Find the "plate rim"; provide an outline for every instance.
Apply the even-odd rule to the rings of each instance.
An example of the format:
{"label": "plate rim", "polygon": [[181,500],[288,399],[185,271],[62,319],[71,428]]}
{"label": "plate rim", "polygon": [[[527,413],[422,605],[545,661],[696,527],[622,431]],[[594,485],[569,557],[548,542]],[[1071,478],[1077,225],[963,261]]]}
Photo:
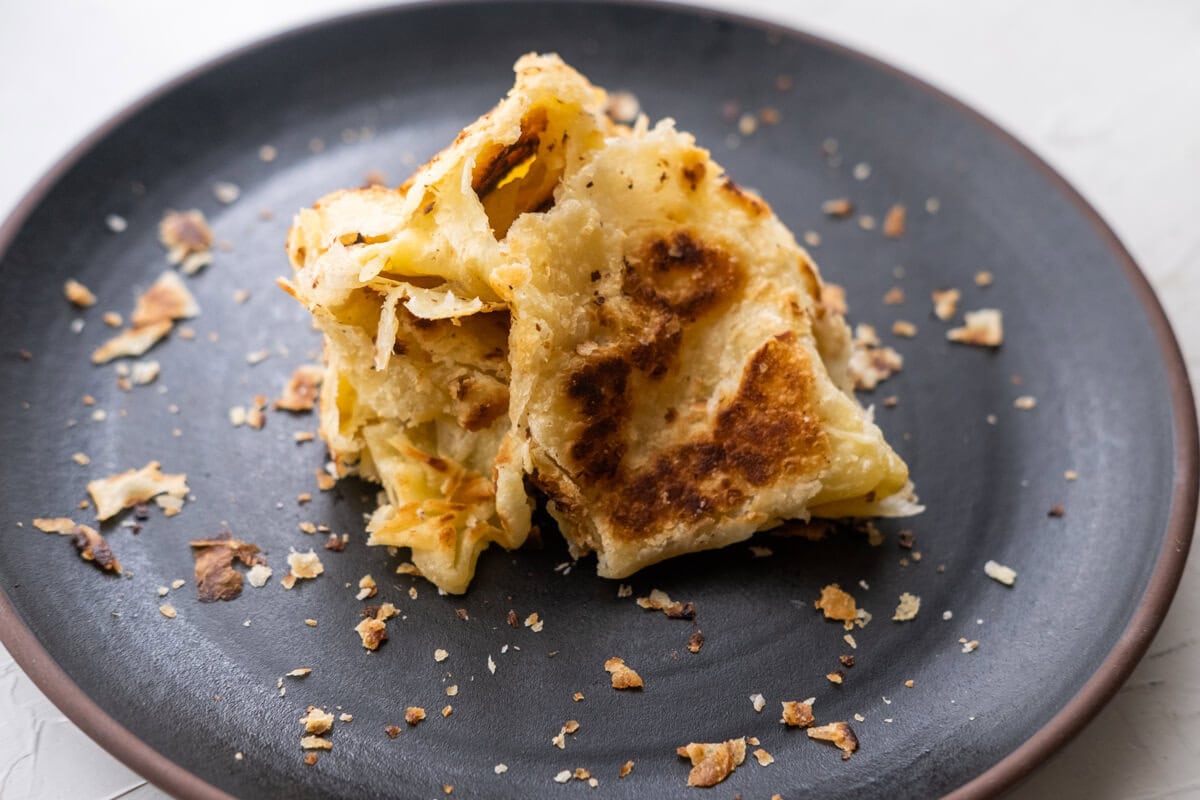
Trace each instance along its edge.
{"label": "plate rim", "polygon": [[[1051,165],[1009,131],[973,107],[928,82],[859,49],[774,20],[671,0],[577,0],[576,5],[619,6],[666,11],[733,23],[792,38],[850,58],[903,82],[962,114],[1022,158],[1073,205],[1121,267],[1152,330],[1166,374],[1166,386],[1171,405],[1174,479],[1164,537],[1146,587],[1120,637],[1077,693],[1023,744],[945,797],[951,800],[974,800],[996,796],[1020,782],[1059,751],[1098,715],[1137,666],[1164,620],[1182,577],[1195,527],[1200,486],[1200,448],[1195,401],[1182,352],[1163,308],[1143,271],[1101,214]],[[23,671],[60,711],[110,754],[157,787],[186,800],[234,800],[233,796],[168,758],[109,715],[62,669],[15,610],[6,592],[0,586],[0,640]],[[205,74],[249,54],[294,37],[347,22],[419,9],[479,5],[489,0],[416,0],[329,16],[287,28],[227,50],[163,82],[111,115],[59,158],[22,197],[0,225],[0,257],[4,256],[24,224],[58,182],[106,137],[144,109]],[[533,4],[539,0],[504,0],[513,5]]]}

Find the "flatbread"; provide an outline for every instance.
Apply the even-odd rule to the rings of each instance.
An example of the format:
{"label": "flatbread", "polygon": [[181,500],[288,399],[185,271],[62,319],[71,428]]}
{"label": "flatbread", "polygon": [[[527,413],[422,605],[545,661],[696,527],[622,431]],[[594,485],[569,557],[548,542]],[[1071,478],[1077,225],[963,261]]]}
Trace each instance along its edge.
{"label": "flatbread", "polygon": [[411,547],[413,562],[447,592],[466,591],[479,552],[492,542],[519,547],[529,531],[530,485],[540,490],[575,555],[597,552],[601,576],[621,577],[669,556],[730,544],[787,519],[914,512],[906,468],[852,394],[849,377],[850,333],[838,309],[822,304],[818,269],[762,199],[732,183],[706,151],[666,119],[650,129],[644,117],[627,129],[604,116],[606,95],[556,57],[528,55],[516,62],[517,83],[505,99],[397,190],[380,187],[334,193],[297,217],[287,244],[296,275],[284,287],[309,308],[326,336],[326,370],[321,397],[321,430],[339,475],[356,474],[382,483],[385,495],[369,526],[372,543]]}

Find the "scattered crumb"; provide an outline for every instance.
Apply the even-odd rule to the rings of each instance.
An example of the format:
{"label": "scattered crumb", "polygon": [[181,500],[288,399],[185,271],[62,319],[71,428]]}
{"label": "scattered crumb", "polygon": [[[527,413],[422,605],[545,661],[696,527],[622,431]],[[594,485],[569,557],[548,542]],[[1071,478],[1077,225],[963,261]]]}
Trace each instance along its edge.
{"label": "scattered crumb", "polygon": [[678,756],[689,759],[692,765],[688,778],[688,786],[699,787],[710,787],[720,783],[736,770],[744,761],[746,744],[745,737],[718,743],[693,743],[677,748]]}
{"label": "scattered crumb", "polygon": [[781,722],[790,727],[808,728],[815,722],[811,703],[796,701],[783,701]]}
{"label": "scattered crumb", "polygon": [[395,739],[400,734],[402,729],[395,725],[389,725],[385,726],[384,730],[390,739]]}
{"label": "scattered crumb", "polygon": [[97,518],[101,520],[110,519],[122,510],[145,502],[162,494],[166,494],[182,502],[188,491],[185,474],[163,474],[157,461],[152,461],[139,470],[131,470],[91,481],[87,484],[87,490],[96,506]]}
{"label": "scattered crumb", "polygon": [[93,306],[97,301],[96,296],[82,283],[74,279],[68,279],[64,285],[64,295],[69,302],[80,308],[85,308]]}
{"label": "scattered crumb", "polygon": [[951,341],[975,346],[998,347],[1003,343],[1003,323],[1002,312],[996,309],[981,309],[977,311],[969,311],[965,313],[965,326],[951,329],[947,332],[947,338]]}
{"label": "scattered crumb", "polygon": [[900,596],[898,605],[892,618],[893,621],[910,621],[916,617],[920,608],[920,597],[904,591]]}
{"label": "scattered crumb", "polygon": [[1000,564],[993,560],[988,560],[984,566],[984,571],[987,576],[1007,586],[1013,586],[1017,577],[1017,572],[1011,568]]}
{"label": "scattered crumb", "polygon": [[619,584],[617,592],[617,598],[624,598],[632,596],[633,591],[631,585],[627,584]]}
{"label": "scattered crumb", "polygon": [[967,654],[975,652],[979,646],[979,640],[971,640],[969,641],[964,638],[960,638],[959,642],[962,646],[962,653]]}
{"label": "scattered crumb", "polygon": [[1053,518],[1060,518],[1065,516],[1065,507],[1061,504],[1055,504],[1048,510],[1047,515]]}
{"label": "scattered crumb", "polygon": [[163,604],[158,607],[160,612],[165,618],[174,619],[177,615],[177,610],[172,604]]}
{"label": "scattered crumb", "polygon": [[773,550],[768,547],[751,545],[749,549],[753,557],[758,558],[765,558],[773,555]]}
{"label": "scattered crumb", "polygon": [[261,161],[269,163],[274,161],[279,153],[274,146],[268,144],[260,147],[258,151],[258,156]]}
{"label": "scattered crumb", "polygon": [[426,719],[426,710],[421,707],[411,706],[406,708],[404,717],[407,724],[415,727],[417,724]]}
{"label": "scattered crumb", "polygon": [[838,670],[826,674],[825,676],[830,683],[837,685],[841,685],[844,681],[844,671]]}
{"label": "scattered crumb", "polygon": [[750,694],[749,698],[756,713],[758,713],[762,711],[766,704],[764,696],[760,693]]}
{"label": "scattered crumb", "polygon": [[228,205],[236,201],[240,195],[240,189],[237,185],[230,182],[221,181],[214,183],[213,188],[214,197],[221,203]]}
{"label": "scattered crumb", "polygon": [[641,608],[651,610],[659,610],[669,618],[690,620],[695,618],[695,608],[692,602],[685,602],[673,601],[668,594],[657,589],[653,589],[648,597],[638,597],[636,602]]}
{"label": "scattered crumb", "polygon": [[641,111],[639,99],[631,92],[618,90],[608,94],[607,101],[604,111],[615,122],[626,125],[633,125]]}
{"label": "scattered crumb", "polygon": [[439,648],[434,651],[433,657],[435,661],[439,663],[445,661],[449,655],[448,651],[444,649]]}
{"label": "scattered crumb", "polygon": [[287,562],[290,570],[289,575],[297,579],[311,579],[315,578],[324,572],[324,566],[315,552],[311,549],[306,553],[292,550],[287,557]]}
{"label": "scattered crumb", "polygon": [[127,220],[123,217],[116,214],[110,214],[105,217],[105,223],[111,232],[116,233],[122,233],[127,229],[128,225]]}
{"label": "scattered crumb", "polygon": [[823,201],[821,208],[822,212],[827,215],[834,218],[844,218],[850,216],[854,211],[854,205],[852,201],[845,197]]}
{"label": "scattered crumb", "polygon": [[607,660],[604,665],[605,670],[611,674],[611,684],[614,689],[641,689],[644,684],[642,679],[636,671],[626,665],[622,658],[614,657]]}
{"label": "scattered crumb", "polygon": [[358,583],[359,590],[356,595],[355,599],[360,601],[374,597],[377,593],[377,584],[370,574],[363,576]]}
{"label": "scattered crumb", "polygon": [[87,466],[90,462],[90,458],[85,454],[81,452],[78,452],[72,455],[72,460],[77,464],[81,466]]}
{"label": "scattered crumb", "polygon": [[1068,481],[1074,481],[1078,479],[1078,473],[1074,470],[1066,470],[1064,473],[1064,478]]}
{"label": "scattered crumb", "polygon": [[167,250],[168,261],[172,264],[178,265],[185,274],[194,274],[211,262],[211,248],[214,237],[205,217],[201,211],[195,209],[185,212],[168,211],[159,224],[159,240]]}
{"label": "scattered crumb", "polygon": [[842,760],[848,760],[858,748],[858,740],[849,724],[845,722],[836,722],[817,727],[811,727],[807,729],[807,735],[813,739],[830,742],[842,751]]}
{"label": "scattered crumb", "polygon": [[932,298],[934,311],[934,315],[940,320],[945,321],[951,319],[957,312],[958,303],[961,297],[959,290],[954,288],[943,290],[936,290],[932,292]]}
{"label": "scattered crumb", "polygon": [[[285,673],[285,677],[290,677],[299,678],[306,677],[312,673],[312,669],[306,667],[304,668],[297,668]],[[330,719],[332,720],[332,715],[330,715]]]}
{"label": "scattered crumb", "polygon": [[619,778],[626,778],[633,770],[635,763],[633,760],[628,760],[620,767],[619,774]]}
{"label": "scattered crumb", "polygon": [[[327,739],[319,736],[309,735],[301,738],[301,747],[305,750],[324,750],[328,751],[332,749],[332,743]],[[311,753],[308,755],[316,755],[316,753]],[[315,759],[311,762],[315,764]],[[306,763],[309,763],[306,758]]]}
{"label": "scattered crumb", "polygon": [[874,390],[880,382],[884,381],[903,367],[903,357],[891,347],[881,346],[877,333],[872,326],[860,324],[855,327],[853,347],[848,366],[850,376],[853,380],[856,389],[866,391]]}
{"label": "scattered crumb", "polygon": [[822,239],[819,233],[815,231],[810,230],[804,232],[803,237],[805,244],[811,247],[819,247],[821,243]]}
{"label": "scattered crumb", "polygon": [[322,368],[314,365],[302,365],[295,369],[281,397],[274,402],[274,409],[300,413],[309,411],[313,409],[323,374]]}
{"label": "scattered crumb", "polygon": [[229,601],[239,596],[243,588],[243,577],[233,566],[236,559],[248,567],[265,566],[257,546],[235,539],[226,531],[211,539],[190,541],[194,561],[194,571],[200,602]]}
{"label": "scattered crumb", "polygon": [[835,582],[822,588],[821,595],[814,603],[815,608],[822,611],[825,618],[842,622],[846,630],[851,630],[858,615],[855,598],[841,589]]}
{"label": "scattered crumb", "polygon": [[989,287],[994,281],[994,275],[989,271],[986,270],[976,271],[974,278],[975,284],[980,287]]}
{"label": "scattered crumb", "polygon": [[699,653],[705,641],[705,637],[701,631],[694,631],[690,636],[687,643],[687,648],[690,653]]}
{"label": "scattered crumb", "polygon": [[906,207],[902,204],[894,204],[888,211],[885,216],[882,229],[883,235],[888,238],[897,239],[901,238],[906,232]]}
{"label": "scattered crumb", "polygon": [[507,765],[503,763],[497,763],[493,768],[494,773],[498,775],[503,774],[508,771]]}
{"label": "scattered crumb", "polygon": [[894,286],[886,292],[883,298],[884,305],[902,305],[905,301],[905,293],[902,287]]}
{"label": "scattered crumb", "polygon": [[775,762],[775,760],[769,752],[761,748],[759,748],[753,751],[754,756],[760,766],[765,767]]}
{"label": "scattered crumb", "polygon": [[1013,402],[1013,407],[1019,410],[1031,410],[1036,406],[1037,402],[1036,397],[1029,395],[1024,395],[1016,398]]}
{"label": "scattered crumb", "polygon": [[874,230],[877,224],[874,216],[865,214],[859,216],[857,221],[859,226],[862,230]]}
{"label": "scattered crumb", "polygon": [[917,333],[917,328],[913,323],[902,320],[896,320],[892,326],[892,331],[894,335],[910,338],[915,337]]}

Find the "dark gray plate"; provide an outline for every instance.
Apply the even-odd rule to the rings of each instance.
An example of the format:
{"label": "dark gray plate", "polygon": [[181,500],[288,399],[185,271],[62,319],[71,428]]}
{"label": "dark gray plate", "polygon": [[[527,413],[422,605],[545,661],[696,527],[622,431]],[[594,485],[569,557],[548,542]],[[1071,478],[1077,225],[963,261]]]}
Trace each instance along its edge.
{"label": "dark gray plate", "polygon": [[[84,143],[34,191],[0,233],[0,342],[3,547],[0,606],[4,642],[50,697],[104,745],[159,785],[184,797],[436,796],[450,783],[457,797],[529,797],[591,790],[552,783],[559,770],[587,767],[609,797],[688,796],[677,744],[756,734],[777,761],[766,769],[748,761],[713,796],[923,797],[956,789],[975,797],[1011,785],[1085,723],[1131,670],[1164,613],[1184,562],[1196,506],[1195,420],[1181,361],[1162,314],[1128,254],[1077,195],[1018,143],[955,101],[877,62],[806,35],[690,9],[609,4],[481,3],[408,7],[332,21],[253,46],[183,78],[128,111]],[[226,411],[260,393],[275,396],[289,372],[319,349],[304,312],[272,285],[288,269],[281,244],[293,210],[378,168],[396,183],[509,88],[511,61],[528,50],[556,50],[602,86],[634,90],[652,117],[671,116],[706,144],[739,182],[757,188],[795,231],[818,230],[824,242],[814,251],[827,277],[848,287],[854,317],[888,331],[895,318],[916,322],[920,335],[897,343],[907,367],[876,394],[899,396],[899,407],[878,410],[884,428],[908,461],[928,511],[912,523],[922,560],[902,567],[892,524],[881,548],[849,535],[819,543],[763,535],[774,557],[754,559],[746,546],[678,560],[635,576],[637,594],[657,587],[695,603],[707,642],[698,656],[684,649],[693,625],[641,611],[584,562],[562,575],[565,547],[552,531],[543,551],[489,552],[467,597],[441,597],[425,582],[391,574],[398,559],[362,545],[363,485],[347,484],[297,506],[324,454],[291,438],[316,420],[272,414],[263,432],[231,428]],[[175,335],[152,353],[163,365],[158,385],[125,393],[87,355],[108,333],[99,312],[130,309],[135,292],[166,267],[154,230],[165,208],[203,208],[229,249],[190,283],[203,308],[194,342]],[[175,520],[153,512],[139,536],[114,525],[105,530],[129,574],[118,580],[77,559],[65,539],[30,530],[33,516],[72,514],[88,479],[153,460],[188,475],[195,498]],[[320,544],[296,528],[305,519],[353,534],[346,553],[324,553],[327,575],[285,593],[276,580],[229,603],[199,605],[192,585],[170,593],[179,618],[160,617],[156,587],[192,573],[188,540],[229,528],[266,549],[280,576],[288,548]],[[930,290],[960,286],[963,308],[1003,308],[1009,336],[998,353],[948,344],[929,307]],[[811,608],[820,586],[838,580],[875,618],[857,637],[856,665],[839,688],[823,678],[847,649],[840,629]],[[777,723],[780,700],[815,696],[820,721],[853,719],[862,747],[852,760]],[[377,654],[358,646],[353,587],[368,572],[405,612]],[[909,205],[909,233],[899,242],[820,215],[821,200],[842,194],[879,219],[894,201]],[[352,712],[315,768],[302,766],[297,721],[309,703]],[[731,101],[747,112],[772,105],[782,121],[741,139],[722,108]],[[647,679],[643,693],[614,693],[601,664],[621,654]],[[85,314],[67,307],[60,287],[69,276],[89,284],[101,302]],[[412,704],[428,708],[431,719],[391,740],[383,733]],[[889,621],[901,591],[922,596],[921,616],[905,625]],[[1020,570],[1012,590],[983,576],[988,558]],[[508,609],[545,619],[542,634],[505,625]],[[219,179],[241,185],[241,199],[221,207],[209,189]],[[275,678],[300,665],[314,670],[279,698]],[[561,752],[549,740],[570,717],[582,724]],[[821,156],[826,137],[839,140],[840,166]],[[891,285],[905,287],[904,306],[881,304]],[[105,229],[110,212],[130,221],[122,235]],[[244,355],[264,347],[275,355],[253,368]],[[985,267],[997,278],[986,290],[971,279]],[[1012,408],[1023,393],[1038,397],[1032,412]],[[769,704],[756,715],[748,696],[761,691]],[[855,162],[871,164],[869,180],[851,177]],[[959,637],[981,641],[977,653],[961,653]],[[268,142],[280,155],[270,164],[256,154]],[[109,418],[94,423],[85,392]],[[235,287],[253,292],[245,306],[232,301]],[[616,779],[626,759],[637,761],[632,776]],[[77,450],[93,459],[86,469],[70,461]]]}

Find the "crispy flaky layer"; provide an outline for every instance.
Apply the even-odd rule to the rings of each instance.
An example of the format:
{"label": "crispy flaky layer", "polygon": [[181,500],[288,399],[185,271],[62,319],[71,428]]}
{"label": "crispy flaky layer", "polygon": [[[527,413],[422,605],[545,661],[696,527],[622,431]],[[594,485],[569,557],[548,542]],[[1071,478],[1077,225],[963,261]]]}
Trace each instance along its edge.
{"label": "crispy flaky layer", "polygon": [[421,572],[448,592],[465,592],[479,553],[491,541],[517,548],[528,535],[531,505],[527,485],[542,491],[575,555],[596,551],[601,575],[619,578],[669,556],[726,545],[791,518],[913,513],[906,467],[852,395],[847,374],[851,336],[841,315],[820,303],[821,280],[814,264],[762,200],[733,184],[704,149],[666,120],[650,129],[643,118],[631,129],[613,124],[604,113],[606,95],[556,57],[528,55],[518,61],[510,95],[395,191],[378,187],[333,193],[298,215],[287,240],[295,276],[283,286],[311,311],[327,342],[320,425],[339,475],[356,474],[383,484],[385,498],[369,523],[370,543],[409,547]]}

